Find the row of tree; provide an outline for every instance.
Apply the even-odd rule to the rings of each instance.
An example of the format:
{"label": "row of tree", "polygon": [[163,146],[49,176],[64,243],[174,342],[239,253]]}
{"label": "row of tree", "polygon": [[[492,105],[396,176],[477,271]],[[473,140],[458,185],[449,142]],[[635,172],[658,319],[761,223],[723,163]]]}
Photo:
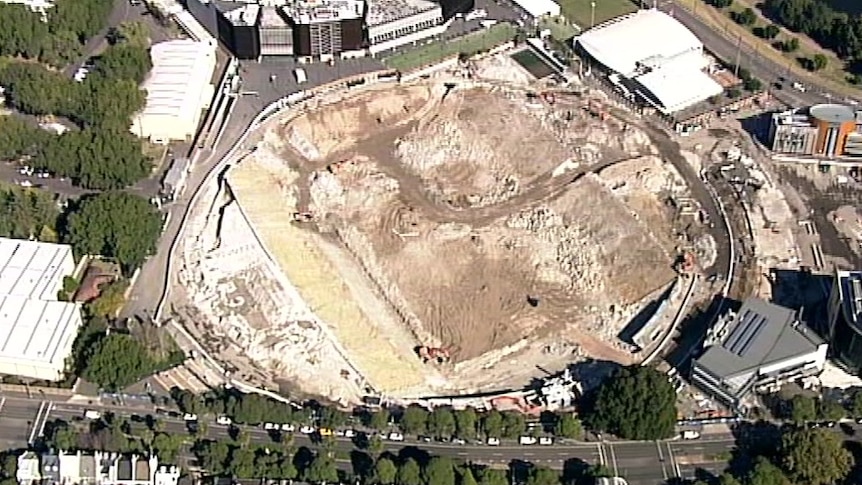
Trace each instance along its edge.
{"label": "row of tree", "polygon": [[29,120],[11,116],[0,118],[0,157],[5,160],[20,161],[38,169],[44,169],[71,180],[79,186],[99,190],[123,188],[147,176],[152,165],[143,152],[141,143],[129,130],[131,116],[143,108],[146,94],[138,87],[152,67],[147,48],[139,42],[124,42],[125,37],[118,37],[119,43],[110,46],[96,62],[93,70],[82,83],[76,82],[40,64],[22,61],[10,61],[0,68],[0,86],[4,86],[6,102],[21,113],[41,117],[62,117],[76,124],[60,136],[41,129]]}
{"label": "row of tree", "polygon": [[73,2],[58,2],[44,14],[33,11],[24,4],[0,4],[0,56],[21,57],[30,60],[37,60],[60,69],[77,60],[86,41],[102,29],[113,6],[112,0],[77,0]]}
{"label": "row of tree", "polygon": [[862,17],[834,10],[829,3],[819,0],[765,0],[762,5],[763,11],[766,15],[790,29],[807,35],[825,47],[835,51],[841,59],[852,60],[862,59]]}
{"label": "row of tree", "polygon": [[787,400],[777,402],[776,415],[800,425],[821,421],[835,422],[849,416],[862,418],[862,391],[857,391],[852,396],[850,400],[843,404],[835,400],[824,398],[819,398],[798,394]]}

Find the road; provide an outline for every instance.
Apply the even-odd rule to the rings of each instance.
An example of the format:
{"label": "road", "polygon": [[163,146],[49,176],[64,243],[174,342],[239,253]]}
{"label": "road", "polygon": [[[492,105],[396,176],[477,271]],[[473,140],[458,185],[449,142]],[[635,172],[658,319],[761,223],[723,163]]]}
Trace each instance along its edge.
{"label": "road", "polygon": [[[410,440],[399,442],[385,441],[385,450],[397,453],[406,447],[415,447],[434,455],[448,456],[488,465],[507,466],[514,461],[525,461],[544,466],[561,469],[574,463],[590,465],[603,464],[620,475],[628,478],[631,485],[659,485],[678,474],[685,478],[693,478],[697,470],[719,471],[725,466],[718,456],[724,454],[734,447],[733,436],[718,435],[712,438],[695,441],[629,442],[581,442],[548,446],[519,446],[510,441],[496,447],[483,445],[457,445],[445,443],[427,443]],[[87,408],[129,417],[133,415],[143,416],[153,411],[153,407],[137,407],[65,402],[54,402],[28,398],[22,395],[6,395],[0,398],[0,443],[7,449],[26,448],[31,437],[38,437],[46,422],[56,419],[70,421],[81,418]],[[179,418],[157,417],[163,421],[164,432],[183,436],[188,434],[186,423]],[[245,427],[246,434],[253,443],[265,444],[274,442],[271,433],[258,427]],[[209,422],[207,428],[208,436],[215,439],[230,440],[231,434],[228,427]],[[336,438],[335,450],[346,454],[356,448],[348,438]],[[295,446],[316,446],[308,436],[295,434],[293,440]]]}
{"label": "road", "polygon": [[[832,98],[822,95],[823,90],[808,84],[808,90],[804,93],[795,90],[785,81],[783,89],[772,89],[772,84],[778,82],[781,77],[787,77],[788,69],[787,64],[778,64],[740,43],[738,39],[729,39],[725,31],[716,31],[699,19],[695,14],[670,0],[665,0],[660,4],[661,9],[672,13],[674,17],[687,27],[701,40],[708,50],[726,62],[733,63],[739,58],[740,66],[750,71],[753,76],[763,81],[768,87],[773,95],[782,102],[795,107],[809,106],[814,104],[830,102]],[[771,46],[764,44],[761,49],[771,49]],[[698,8],[709,8],[704,5],[699,5]],[[726,22],[733,22],[729,18]],[[813,77],[810,81],[815,82]]]}

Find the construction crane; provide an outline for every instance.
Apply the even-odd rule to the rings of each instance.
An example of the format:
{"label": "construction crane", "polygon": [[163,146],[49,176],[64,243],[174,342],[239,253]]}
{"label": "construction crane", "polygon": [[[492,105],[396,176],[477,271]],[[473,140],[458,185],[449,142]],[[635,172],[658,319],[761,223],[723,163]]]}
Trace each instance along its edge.
{"label": "construction crane", "polygon": [[446,348],[441,348],[425,346],[418,346],[416,352],[423,361],[424,364],[432,361],[440,364],[448,362],[451,357],[449,352]]}

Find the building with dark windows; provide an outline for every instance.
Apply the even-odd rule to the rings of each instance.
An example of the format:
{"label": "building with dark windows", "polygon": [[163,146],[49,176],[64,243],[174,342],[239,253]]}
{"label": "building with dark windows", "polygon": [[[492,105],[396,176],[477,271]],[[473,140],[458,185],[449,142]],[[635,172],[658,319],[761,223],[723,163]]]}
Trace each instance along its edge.
{"label": "building with dark windows", "polygon": [[369,51],[372,55],[442,34],[446,28],[440,4],[425,0],[369,0],[365,18]]}
{"label": "building with dark windows", "polygon": [[773,114],[770,125],[769,142],[771,149],[777,153],[829,158],[836,157],[862,157],[862,111],[857,111],[850,107],[838,104],[819,104],[806,109],[792,110]]}
{"label": "building with dark windows", "polygon": [[260,55],[260,45],[258,25],[262,9],[259,5],[234,2],[227,2],[204,0],[185,0],[185,6],[189,13],[221,44],[238,59],[257,59]]}
{"label": "building with dark windows", "polygon": [[281,8],[275,7],[264,6],[261,13],[259,25],[260,39],[260,50],[262,56],[294,56],[294,34],[287,17],[283,12]]}
{"label": "building with dark windows", "polygon": [[325,0],[321,1],[301,1],[282,7],[294,34],[294,55],[305,60],[328,60],[352,52],[360,52],[364,50],[364,16],[365,4],[363,0]]}
{"label": "building with dark windows", "polygon": [[702,390],[739,412],[744,412],[748,398],[754,392],[760,389],[772,389],[785,382],[818,374],[822,371],[826,361],[828,345],[803,323],[799,321],[796,311],[770,303],[758,298],[748,298],[737,312],[730,311],[719,319],[709,331],[704,346],[704,352],[694,360],[692,370],[692,382]]}
{"label": "building with dark windows", "polygon": [[454,17],[458,14],[464,14],[473,10],[475,6],[475,0],[440,0],[439,3],[442,9],[444,20],[448,20]]}
{"label": "building with dark windows", "polygon": [[862,371],[862,271],[844,271],[838,270],[835,276],[827,307],[827,325],[828,335],[831,347],[831,354],[837,363],[853,374],[859,375]]}

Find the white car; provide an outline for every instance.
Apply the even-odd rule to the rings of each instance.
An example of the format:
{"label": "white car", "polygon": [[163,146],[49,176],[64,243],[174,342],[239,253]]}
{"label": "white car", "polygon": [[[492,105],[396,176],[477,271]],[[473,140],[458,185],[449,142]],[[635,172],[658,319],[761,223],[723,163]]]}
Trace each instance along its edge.
{"label": "white car", "polygon": [[542,445],[548,446],[549,445],[553,445],[554,441],[553,438],[549,437],[540,437],[539,440],[539,444]]}
{"label": "white car", "polygon": [[487,445],[492,446],[498,446],[500,445],[500,441],[499,438],[493,438],[493,437],[487,439]]}
{"label": "white car", "polygon": [[535,437],[529,436],[521,436],[519,439],[519,443],[522,445],[532,445],[537,443],[537,439]]}
{"label": "white car", "polygon": [[278,424],[266,422],[263,426],[264,430],[270,431],[275,430],[279,430],[280,428]]}
{"label": "white car", "polygon": [[356,436],[355,430],[349,429],[344,432],[344,437],[348,438],[352,438]]}
{"label": "white car", "polygon": [[101,414],[99,411],[93,410],[86,410],[84,414],[84,418],[92,420],[96,420],[101,418]]}
{"label": "white car", "polygon": [[343,430],[335,430],[334,434],[338,437],[345,437],[345,431]]}
{"label": "white car", "polygon": [[388,440],[393,441],[404,441],[404,437],[401,433],[395,432],[391,432],[388,436]]}
{"label": "white car", "polygon": [[305,426],[301,426],[300,431],[301,433],[309,435],[314,433],[316,431],[315,430],[312,426],[304,425]]}
{"label": "white car", "polygon": [[282,431],[289,432],[294,432],[296,428],[293,424],[289,424],[287,423],[285,424],[281,424],[280,428]]}
{"label": "white car", "polygon": [[184,420],[187,421],[196,421],[198,420],[198,416],[195,414],[189,413],[185,413],[183,417]]}
{"label": "white car", "polygon": [[217,417],[216,422],[218,425],[222,425],[227,426],[232,424],[232,420],[228,417],[223,415],[221,415]]}
{"label": "white car", "polygon": [[453,444],[462,445],[466,445],[466,441],[464,439],[458,438],[456,438],[451,441]]}
{"label": "white car", "polygon": [[684,430],[681,436],[683,440],[692,440],[699,439],[701,435],[698,431],[688,430]]}

